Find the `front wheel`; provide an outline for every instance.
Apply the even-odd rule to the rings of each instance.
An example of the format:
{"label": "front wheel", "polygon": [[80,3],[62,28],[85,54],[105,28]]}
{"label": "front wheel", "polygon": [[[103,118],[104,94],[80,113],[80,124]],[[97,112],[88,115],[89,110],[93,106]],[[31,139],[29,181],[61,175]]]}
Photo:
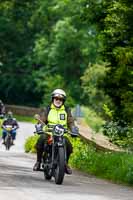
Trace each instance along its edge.
{"label": "front wheel", "polygon": [[60,147],[58,150],[57,157],[57,163],[55,171],[55,183],[58,184],[62,184],[64,178],[65,170],[65,152],[64,147]]}
{"label": "front wheel", "polygon": [[5,142],[6,150],[9,150],[11,145],[11,137],[7,137]]}

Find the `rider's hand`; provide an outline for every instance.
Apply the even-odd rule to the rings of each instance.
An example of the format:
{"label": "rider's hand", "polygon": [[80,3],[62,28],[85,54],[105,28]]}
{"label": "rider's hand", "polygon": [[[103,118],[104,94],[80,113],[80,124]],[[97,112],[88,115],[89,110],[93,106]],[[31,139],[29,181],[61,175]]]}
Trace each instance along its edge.
{"label": "rider's hand", "polygon": [[43,127],[43,125],[39,123],[40,124],[36,124],[35,126],[36,132],[42,131]]}
{"label": "rider's hand", "polygon": [[44,125],[43,127],[43,131],[46,132],[48,131],[48,129],[47,125]]}
{"label": "rider's hand", "polygon": [[6,126],[2,126],[3,129],[6,130]]}
{"label": "rider's hand", "polygon": [[38,134],[39,135],[43,133],[43,125],[40,123],[36,124],[35,127],[36,131],[34,131],[34,134]]}

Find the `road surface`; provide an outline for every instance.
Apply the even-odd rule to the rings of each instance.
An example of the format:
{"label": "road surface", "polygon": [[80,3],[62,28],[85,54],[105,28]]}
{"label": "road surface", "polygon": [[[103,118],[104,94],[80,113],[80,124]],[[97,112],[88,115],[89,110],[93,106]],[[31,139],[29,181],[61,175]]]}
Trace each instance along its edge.
{"label": "road surface", "polygon": [[24,147],[23,149],[25,139],[30,135],[32,135],[34,130],[34,125],[27,123],[19,123],[20,129],[19,128],[15,146],[12,147],[10,151],[6,151],[3,145],[0,144],[0,200],[61,200],[133,200],[133,188],[125,186],[114,184],[104,180],[98,179],[93,176],[90,176],[80,172],[73,170],[73,175],[66,175],[64,180],[63,185],[56,185],[53,179],[49,181],[44,180],[43,173],[41,172],[33,172],[32,168],[35,161],[35,155],[29,154],[24,153]]}

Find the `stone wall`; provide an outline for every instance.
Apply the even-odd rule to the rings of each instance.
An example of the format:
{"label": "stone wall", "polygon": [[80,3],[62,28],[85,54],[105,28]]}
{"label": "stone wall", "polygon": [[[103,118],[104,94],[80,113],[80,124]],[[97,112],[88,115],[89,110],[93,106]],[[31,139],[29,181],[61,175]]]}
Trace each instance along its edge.
{"label": "stone wall", "polygon": [[13,113],[13,114],[25,116],[34,116],[34,114],[39,113],[40,113],[40,109],[39,108],[29,107],[23,106],[9,105],[5,105],[6,109],[6,114],[8,111],[12,111]]}

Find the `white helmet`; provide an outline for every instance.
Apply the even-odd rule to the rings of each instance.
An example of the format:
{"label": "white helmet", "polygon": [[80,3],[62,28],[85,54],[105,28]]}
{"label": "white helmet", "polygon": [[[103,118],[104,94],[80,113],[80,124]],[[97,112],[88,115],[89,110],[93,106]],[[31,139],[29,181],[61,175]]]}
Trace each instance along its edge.
{"label": "white helmet", "polygon": [[66,98],[66,94],[64,90],[60,89],[55,89],[52,93],[52,99],[55,97],[57,97],[62,98],[65,102]]}

